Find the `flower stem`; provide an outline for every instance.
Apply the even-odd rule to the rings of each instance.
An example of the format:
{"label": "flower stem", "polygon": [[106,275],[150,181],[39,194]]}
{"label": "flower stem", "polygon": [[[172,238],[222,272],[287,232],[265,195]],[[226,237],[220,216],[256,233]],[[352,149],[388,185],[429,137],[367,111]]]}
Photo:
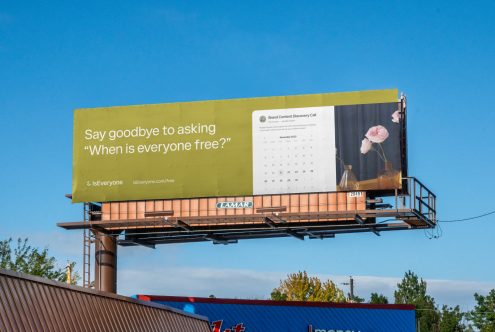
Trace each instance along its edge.
{"label": "flower stem", "polygon": [[386,158],[385,160],[384,158],[380,152],[381,151],[379,151],[373,147],[371,149],[377,153],[377,154],[383,162],[386,162]]}
{"label": "flower stem", "polygon": [[340,161],[342,168],[343,171],[345,168],[345,164],[341,158],[339,156],[337,152],[336,155],[336,159]]}
{"label": "flower stem", "polygon": [[381,144],[382,143],[378,143],[379,146],[383,154],[384,161],[387,162],[387,159],[383,148]]}

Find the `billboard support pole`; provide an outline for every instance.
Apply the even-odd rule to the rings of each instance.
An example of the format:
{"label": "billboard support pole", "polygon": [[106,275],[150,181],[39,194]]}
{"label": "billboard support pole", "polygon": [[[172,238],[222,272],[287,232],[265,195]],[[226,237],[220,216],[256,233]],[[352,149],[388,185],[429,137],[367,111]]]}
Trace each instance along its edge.
{"label": "billboard support pole", "polygon": [[96,231],[94,231],[96,238],[95,263],[95,288],[98,290],[112,293],[116,293],[117,289],[117,240],[115,236]]}

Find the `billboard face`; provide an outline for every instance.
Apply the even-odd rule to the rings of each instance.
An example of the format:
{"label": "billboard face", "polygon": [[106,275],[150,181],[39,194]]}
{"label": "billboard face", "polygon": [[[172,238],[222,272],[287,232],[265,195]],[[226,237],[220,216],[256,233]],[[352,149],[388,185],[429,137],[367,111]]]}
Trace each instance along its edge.
{"label": "billboard face", "polygon": [[210,101],[83,109],[76,110],[74,115],[73,202],[213,197],[316,192],[396,189],[401,185],[401,115],[398,111],[397,90],[372,91]]}

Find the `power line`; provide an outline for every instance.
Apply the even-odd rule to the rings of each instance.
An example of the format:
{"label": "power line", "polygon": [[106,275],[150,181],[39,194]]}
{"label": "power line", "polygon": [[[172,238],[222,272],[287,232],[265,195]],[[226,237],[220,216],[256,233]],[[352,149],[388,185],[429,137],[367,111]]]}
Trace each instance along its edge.
{"label": "power line", "polygon": [[[417,308],[414,310],[419,311],[443,311],[439,308],[435,309],[426,308],[423,308],[419,309]],[[485,311],[483,312],[477,312],[475,313],[484,314],[492,314],[495,312],[493,311]],[[461,313],[466,313],[470,312],[474,310],[474,307],[472,310],[462,311],[461,309]],[[454,309],[454,307],[448,306],[449,307],[452,309]]]}
{"label": "power line", "polygon": [[483,214],[476,216],[461,219],[445,220],[438,220],[438,222],[455,222],[468,221],[472,220],[477,219],[488,216],[489,215],[495,214],[495,210],[492,211],[484,214]]}

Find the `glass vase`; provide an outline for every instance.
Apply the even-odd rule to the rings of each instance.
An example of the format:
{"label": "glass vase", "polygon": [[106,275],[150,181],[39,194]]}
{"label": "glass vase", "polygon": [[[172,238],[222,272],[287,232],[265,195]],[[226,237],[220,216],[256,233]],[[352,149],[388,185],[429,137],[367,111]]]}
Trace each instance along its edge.
{"label": "glass vase", "polygon": [[340,190],[348,190],[350,191],[359,189],[359,184],[355,175],[353,171],[352,170],[352,165],[344,165],[344,171],[342,175],[341,179],[339,183]]}

